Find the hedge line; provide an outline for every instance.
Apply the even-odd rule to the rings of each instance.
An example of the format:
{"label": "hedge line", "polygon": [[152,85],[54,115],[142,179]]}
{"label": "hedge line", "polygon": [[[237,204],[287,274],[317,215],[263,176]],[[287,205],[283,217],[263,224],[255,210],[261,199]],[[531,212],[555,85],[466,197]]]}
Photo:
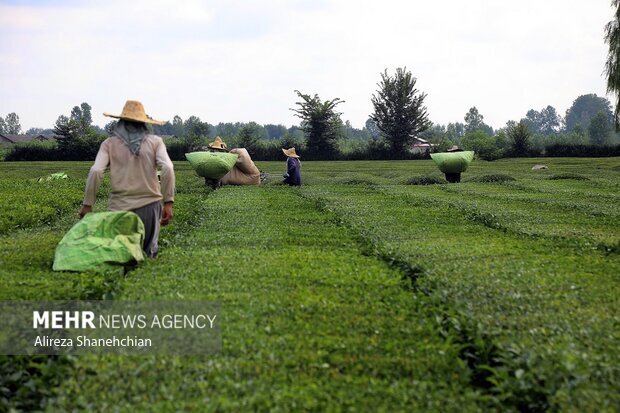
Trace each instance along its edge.
{"label": "hedge line", "polygon": [[[4,161],[91,161],[95,159],[101,140],[95,141],[91,139],[77,142],[70,148],[60,148],[56,142],[30,142],[17,144],[4,149]],[[311,152],[302,146],[297,148],[303,159],[308,161],[319,160],[406,160],[431,159],[427,153],[419,154],[408,153],[404,154],[394,153],[377,141],[370,141],[366,144],[359,146],[349,151]],[[522,154],[515,154],[508,152],[497,156],[498,158],[529,157],[609,157],[620,156],[620,145],[584,145],[554,144],[545,147],[545,151]],[[284,158],[279,141],[260,142],[247,150],[255,161],[279,161]],[[194,150],[190,143],[174,139],[166,142],[168,152],[172,160],[178,161],[185,160],[185,154]]]}

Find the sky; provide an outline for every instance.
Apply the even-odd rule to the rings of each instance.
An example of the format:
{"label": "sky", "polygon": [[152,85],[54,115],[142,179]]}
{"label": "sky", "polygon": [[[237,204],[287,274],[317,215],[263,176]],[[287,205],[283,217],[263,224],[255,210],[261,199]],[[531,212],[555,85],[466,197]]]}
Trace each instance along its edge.
{"label": "sky", "polygon": [[466,0],[105,0],[44,0],[38,1],[0,0],[0,117],[12,112],[19,114],[23,131],[31,127],[50,128],[61,114],[69,115],[72,107],[87,101],[92,107],[94,123],[103,126],[111,119],[102,116],[103,112],[120,114],[126,99],[140,100],[152,118],[163,120],[194,115],[207,122],[250,122],[292,125],[300,123],[291,110],[298,100],[295,90],[311,95],[318,94],[322,100],[338,98],[346,101],[338,106],[342,119],[361,129],[373,110],[371,99],[385,69],[392,75],[398,67],[406,67],[417,79],[416,88],[427,95],[425,102],[430,120],[437,124],[463,121],[469,108],[476,106],[486,123],[496,128],[524,117],[527,111],[553,105],[562,115],[579,95],[591,93],[606,97],[604,25],[612,18],[611,0]]}

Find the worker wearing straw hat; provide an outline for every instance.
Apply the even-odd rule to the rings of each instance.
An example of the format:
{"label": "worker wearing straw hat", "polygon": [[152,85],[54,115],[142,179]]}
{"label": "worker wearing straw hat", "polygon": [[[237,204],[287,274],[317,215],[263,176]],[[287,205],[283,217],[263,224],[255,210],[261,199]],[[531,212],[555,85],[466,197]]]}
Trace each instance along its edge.
{"label": "worker wearing straw hat", "polygon": [[[105,116],[119,119],[111,136],[102,143],[87,179],[83,204],[79,212],[80,218],[91,211],[105,170],[109,167],[111,188],[109,199],[109,209],[113,211],[133,211],[140,217],[145,226],[145,236],[143,248],[148,257],[155,257],[157,253],[160,225],[166,225],[171,221],[174,198],[175,179],[173,166],[162,138],[150,133],[147,124],[161,125],[166,122],[156,121],[147,115],[141,102],[128,99],[120,115],[104,113]],[[157,176],[157,167],[161,168],[161,186]]]}
{"label": "worker wearing straw hat", "polygon": [[296,149],[293,147],[289,149],[282,148],[283,153],[288,157],[287,162],[287,172],[284,176],[284,180],[283,182],[292,186],[301,186],[300,163],[300,156],[296,154]]}

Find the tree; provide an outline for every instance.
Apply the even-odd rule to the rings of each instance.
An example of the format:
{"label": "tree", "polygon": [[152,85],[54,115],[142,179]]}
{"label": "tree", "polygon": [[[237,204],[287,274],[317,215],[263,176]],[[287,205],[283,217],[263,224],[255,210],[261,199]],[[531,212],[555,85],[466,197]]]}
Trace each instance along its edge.
{"label": "tree", "polygon": [[531,133],[527,126],[527,124],[522,120],[512,128],[508,132],[508,136],[511,141],[511,150],[513,156],[525,156],[529,153],[530,149],[530,139]]}
{"label": "tree", "polygon": [[612,130],[611,125],[607,116],[604,112],[599,112],[591,121],[588,130],[590,138],[590,142],[595,145],[602,145],[608,142],[611,136]]}
{"label": "tree", "polygon": [[181,117],[177,115],[175,115],[172,122],[173,132],[173,134],[177,137],[182,137],[184,134],[183,121]]}
{"label": "tree", "polygon": [[298,118],[302,119],[301,127],[306,137],[306,145],[309,152],[320,156],[329,158],[332,157],[336,149],[336,141],[340,135],[342,122],[340,118],[341,113],[335,111],[336,106],[344,102],[338,98],[322,102],[317,93],[313,97],[295,90],[296,94],[303,100],[296,102],[300,109],[291,109]]}
{"label": "tree", "polygon": [[566,130],[567,132],[571,132],[578,124],[584,129],[588,127],[591,121],[599,112],[603,111],[608,117],[609,122],[613,122],[613,115],[610,102],[606,98],[599,97],[595,94],[580,95],[573,103],[571,107],[567,110],[565,118]]}
{"label": "tree", "polygon": [[376,122],[371,118],[368,118],[365,123],[365,127],[369,133],[372,139],[378,139],[380,136],[381,131],[379,129]]}
{"label": "tree", "polygon": [[256,149],[259,143],[259,139],[257,127],[258,126],[255,122],[251,122],[245,126],[240,129],[238,137],[237,144],[240,148],[246,148],[251,154]]}
{"label": "tree", "polygon": [[548,106],[540,111],[539,132],[545,135],[552,135],[558,133],[560,129],[562,123],[562,119],[557,113],[556,109],[552,106],[548,105]]}
{"label": "tree", "polygon": [[479,158],[486,160],[494,160],[501,157],[501,152],[497,146],[495,140],[487,135],[484,131],[479,129],[468,133],[462,138],[461,143],[464,149],[474,151]]}
{"label": "tree", "polygon": [[6,133],[6,124],[3,118],[1,116],[0,118],[0,133]]}
{"label": "tree", "polygon": [[465,133],[469,133],[474,132],[478,130],[482,131],[488,136],[493,136],[493,128],[483,122],[484,116],[479,113],[478,109],[474,106],[475,107],[470,108],[464,119],[465,121]]}
{"label": "tree", "polygon": [[386,69],[381,75],[381,81],[378,85],[379,89],[372,97],[372,102],[375,112],[370,116],[385,137],[391,149],[398,154],[403,154],[407,152],[409,146],[417,135],[430,127],[431,123],[428,117],[427,110],[423,103],[427,95],[414,88],[417,81],[406,68],[397,68],[394,77],[389,76]]}
{"label": "tree", "polygon": [[614,114],[614,122],[616,130],[620,130],[620,0],[612,0],[612,5],[615,9],[614,18],[605,26],[605,41],[609,46],[609,50],[605,68],[605,72],[607,76],[607,89],[608,93],[616,94],[616,102]]}
{"label": "tree", "polygon": [[195,116],[191,116],[183,122],[183,136],[191,135],[193,136],[208,137],[209,130],[209,126],[207,122],[202,122],[199,117]]}
{"label": "tree", "polygon": [[278,125],[272,124],[265,124],[264,127],[266,131],[266,133],[269,139],[279,139],[283,137],[286,133],[287,132],[287,128],[283,125],[279,124]]}
{"label": "tree", "polygon": [[21,132],[21,127],[19,119],[19,116],[15,113],[14,112],[8,114],[5,119],[5,132],[8,134],[20,134]]}
{"label": "tree", "polygon": [[116,120],[110,120],[104,127],[104,131],[109,134],[111,135],[116,127],[116,126],[118,123],[118,121]]}

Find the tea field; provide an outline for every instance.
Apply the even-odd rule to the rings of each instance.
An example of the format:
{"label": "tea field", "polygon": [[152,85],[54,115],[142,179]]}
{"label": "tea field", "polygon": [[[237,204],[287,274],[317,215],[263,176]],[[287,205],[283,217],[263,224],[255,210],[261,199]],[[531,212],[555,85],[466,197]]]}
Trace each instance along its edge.
{"label": "tea field", "polygon": [[[75,221],[90,163],[0,163],[0,299],[219,300],[222,304],[222,351],[214,356],[171,357],[105,356],[19,357],[0,356],[0,411],[23,410],[64,411],[438,411],[533,411],[616,412],[620,404],[620,158],[474,161],[460,184],[446,184],[431,161],[302,162],[303,187],[294,189],[279,183],[285,162],[261,162],[257,166],[271,175],[261,187],[224,187],[212,192],[185,162],[176,163],[177,189],[173,223],[162,230],[160,256],[123,275],[51,272],[54,248]],[[57,171],[66,172],[70,179],[38,183],[35,178]],[[107,186],[104,182],[95,210],[105,210]],[[549,168],[534,172],[530,167],[543,162]]]}

